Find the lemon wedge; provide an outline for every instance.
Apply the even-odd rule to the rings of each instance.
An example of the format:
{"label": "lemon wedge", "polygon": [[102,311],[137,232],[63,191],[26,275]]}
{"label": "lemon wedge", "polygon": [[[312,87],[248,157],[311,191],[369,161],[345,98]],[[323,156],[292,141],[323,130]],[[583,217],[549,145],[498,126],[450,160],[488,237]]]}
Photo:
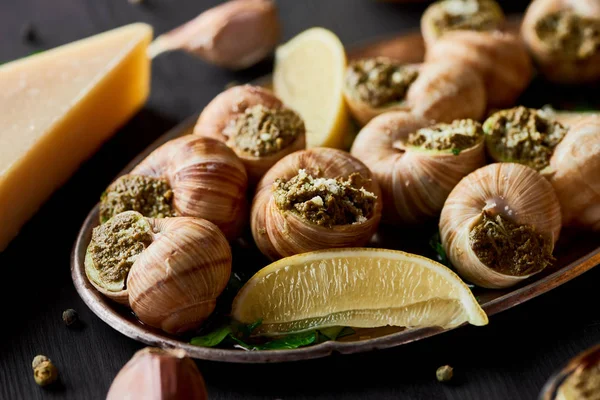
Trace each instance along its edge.
{"label": "lemon wedge", "polygon": [[394,250],[365,248],[347,248],[323,250],[296,255],[279,260],[258,271],[240,290],[233,302],[232,315],[237,321],[248,324],[263,320],[256,333],[264,335],[274,335],[334,326],[345,326],[366,328],[390,325],[414,328],[437,326],[444,328],[453,328],[466,322],[479,326],[488,324],[488,318],[465,283],[450,269],[430,259],[417,255]]}
{"label": "lemon wedge", "polygon": [[327,29],[316,27],[302,32],[276,49],[273,82],[274,93],[288,106],[303,116],[307,131],[307,147],[332,147],[346,149],[350,130],[349,115],[342,91],[347,60],[343,45],[337,36]]}

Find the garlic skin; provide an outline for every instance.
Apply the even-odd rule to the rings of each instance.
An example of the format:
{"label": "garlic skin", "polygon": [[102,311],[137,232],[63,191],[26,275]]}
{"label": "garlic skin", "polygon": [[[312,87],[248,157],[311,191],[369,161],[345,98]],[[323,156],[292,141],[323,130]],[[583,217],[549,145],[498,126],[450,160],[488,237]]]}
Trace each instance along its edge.
{"label": "garlic skin", "polygon": [[151,58],[163,52],[171,50],[182,49],[220,67],[235,70],[247,68],[262,60],[273,51],[281,37],[281,27],[275,2],[271,0],[230,0],[202,13],[194,19],[177,28],[158,37],[149,48],[149,54]]}
{"label": "garlic skin", "polygon": [[[95,229],[105,229],[105,239],[100,243],[101,237],[94,235],[86,253],[85,269],[89,282],[104,295],[131,308],[142,322],[172,334],[177,334],[199,327],[215,308],[216,299],[228,283],[231,271],[232,255],[227,239],[216,225],[206,220],[190,217],[175,217],[160,219],[146,218],[136,211],[126,211],[117,215]],[[107,270],[116,272],[108,275],[101,273]],[[98,250],[99,242],[105,252]],[[123,239],[114,242],[114,237]]]}
{"label": "garlic skin", "polygon": [[536,29],[536,25],[548,15],[561,12],[572,12],[578,16],[596,20],[600,27],[600,3],[596,0],[534,0],[528,7],[525,13],[521,27],[521,34],[541,74],[549,81],[562,84],[578,84],[595,82],[600,79],[600,47],[596,49],[592,54],[584,58],[573,57],[560,51],[556,51],[541,39]]}
{"label": "garlic skin", "polygon": [[533,66],[527,50],[521,40],[513,34],[496,31],[486,32],[460,30],[446,33],[427,50],[425,61],[430,63],[446,61],[453,61],[466,64],[476,70],[483,78],[486,87],[488,108],[505,108],[513,106],[521,94],[530,83],[533,73]]}
{"label": "garlic skin", "polygon": [[142,322],[161,329],[169,333],[176,334],[198,328],[214,310],[217,298],[227,285],[231,273],[232,255],[228,242],[217,226],[205,220],[185,217],[162,219],[148,219],[156,235],[156,239],[146,250],[141,253],[133,265],[127,278],[127,288],[130,306]]}
{"label": "garlic skin", "polygon": [[277,179],[290,180],[302,169],[311,170],[320,169],[324,178],[346,177],[353,173],[360,173],[365,179],[372,179],[372,174],[364,164],[346,152],[330,148],[313,148],[291,154],[280,160],[266,173],[257,186],[251,210],[251,230],[256,244],[261,252],[271,260],[275,260],[285,257],[314,250],[339,247],[359,247],[365,245],[376,231],[381,217],[382,202],[379,187],[375,181],[367,181],[363,188],[377,196],[373,211],[365,222],[341,225],[335,225],[330,228],[311,223],[291,212],[279,210],[273,195],[273,185]]}
{"label": "garlic skin", "polygon": [[591,229],[595,231],[600,231],[600,116],[583,117],[573,124],[564,138],[556,147],[550,161],[550,172],[547,177],[555,190],[561,205],[563,225],[573,225]]}
{"label": "garlic skin", "polygon": [[410,134],[420,129],[432,125],[428,120],[418,118],[406,112],[390,112],[376,117],[360,131],[353,144],[351,154],[366,164],[381,188],[383,201],[383,211],[382,224],[420,223],[438,215],[442,208],[447,197],[456,184],[466,175],[485,164],[485,151],[483,136],[477,144],[455,155],[449,151],[426,151],[413,148],[404,144]]}
{"label": "garlic skin", "polygon": [[190,135],[186,135],[169,141],[154,151],[131,171],[129,175],[139,175],[166,179],[173,191],[172,205],[177,215],[206,219],[216,224],[230,241],[237,238],[243,229],[248,211],[248,205],[245,197],[248,184],[246,171],[241,161],[234,152],[218,140]]}
{"label": "garlic skin", "polygon": [[164,349],[148,347],[138,351],[134,355],[121,369],[112,382],[105,400],[173,400],[177,399],[206,400],[208,396],[204,380],[194,361],[187,356],[184,350],[178,349]]}
{"label": "garlic skin", "polygon": [[[279,110],[284,108],[284,104],[269,90],[258,86],[248,85],[239,85],[226,90],[214,98],[204,109],[197,120],[193,133],[205,137],[213,138],[229,145],[229,138],[226,134],[226,128],[239,117],[244,114],[247,109],[257,105],[261,105],[269,109]],[[292,152],[306,148],[305,133],[301,132],[294,141],[276,153],[264,156],[256,156],[235,147],[231,147],[243,163],[247,170],[250,186],[254,186],[271,166],[279,160]]]}
{"label": "garlic skin", "polygon": [[492,289],[510,287],[532,275],[517,276],[502,274],[488,267],[481,262],[472,249],[469,237],[471,229],[478,223],[484,211],[492,215],[501,215],[520,225],[530,225],[540,234],[547,238],[553,246],[558,239],[561,228],[561,212],[557,196],[548,181],[532,168],[517,163],[496,163],[482,167],[463,178],[452,191],[445,203],[440,216],[439,226],[442,244],[448,257],[461,277],[479,286]]}
{"label": "garlic skin", "polygon": [[[421,32],[425,42],[426,48],[430,48],[435,42],[448,33],[458,30],[492,31],[503,29],[506,22],[504,14],[499,4],[493,0],[440,0],[434,2],[426,9],[421,18]],[[462,26],[449,27],[446,32],[437,25],[441,21],[446,21],[450,23],[453,19],[461,19]],[[482,26],[476,27],[472,26],[476,22]],[[481,18],[483,11],[485,14],[485,18]]]}

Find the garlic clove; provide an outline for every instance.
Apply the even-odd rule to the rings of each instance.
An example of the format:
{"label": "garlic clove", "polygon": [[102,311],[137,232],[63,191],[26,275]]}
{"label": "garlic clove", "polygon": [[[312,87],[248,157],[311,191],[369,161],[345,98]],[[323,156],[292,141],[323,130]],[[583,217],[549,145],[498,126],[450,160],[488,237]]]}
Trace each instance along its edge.
{"label": "garlic clove", "polygon": [[187,357],[185,351],[178,349],[163,350],[163,349],[148,347],[138,351],[134,355],[122,368],[114,379],[109,389],[106,400],[120,400],[124,399],[135,400],[160,400],[174,399],[206,400],[208,396],[204,380],[194,361]]}
{"label": "garlic clove", "polygon": [[[485,164],[483,137],[479,124],[473,121],[465,123],[476,127],[477,134],[473,142],[463,149],[436,151],[408,144],[409,135],[419,131],[436,137],[435,127],[446,127],[441,129],[452,130],[451,125],[433,125],[428,121],[405,112],[395,112],[381,115],[375,118],[360,131],[351,149],[351,154],[361,160],[370,168],[382,191],[383,205],[382,224],[411,224],[423,222],[439,214],[447,197],[456,184],[466,175]],[[457,133],[463,128],[455,128]],[[432,128],[427,131],[421,128]]]}
{"label": "garlic clove", "polygon": [[[272,260],[313,250],[338,247],[353,247],[365,245],[376,231],[381,217],[381,207],[380,191],[369,170],[364,164],[346,152],[330,148],[313,148],[290,154],[279,161],[268,171],[258,184],[251,210],[251,228],[254,239],[260,251]],[[336,185],[332,180],[348,177],[354,173],[359,174],[364,180],[356,185],[356,189],[362,188],[374,196],[371,212],[366,216],[351,223],[335,224],[331,226],[321,225],[307,219],[298,212],[281,208],[274,197],[278,182],[290,182],[295,177],[300,176],[302,170],[310,176],[314,175],[325,181],[325,185]],[[318,203],[317,199],[306,198],[302,206],[312,202]],[[328,196],[324,191],[323,196]],[[334,196],[332,202],[336,201]]]}
{"label": "garlic clove", "polygon": [[435,62],[448,61],[467,64],[479,73],[483,78],[486,87],[488,108],[502,108],[512,106],[531,81],[533,73],[533,66],[529,55],[521,39],[515,35],[498,31],[486,32],[461,30],[446,33],[427,50],[425,61],[429,63]]}
{"label": "garlic clove", "polygon": [[565,137],[556,147],[550,161],[550,168],[554,172],[547,177],[555,190],[561,205],[564,225],[576,225],[597,231],[600,231],[600,116],[590,116],[581,118],[571,126]]}
{"label": "garlic clove", "polygon": [[154,57],[163,52],[173,50],[182,49],[218,66],[234,70],[244,69],[258,63],[274,50],[281,36],[281,28],[275,3],[271,0],[230,0],[202,13],[194,19],[179,27],[158,37],[149,47],[149,56]]}
{"label": "garlic clove", "polygon": [[[202,218],[215,223],[230,241],[237,238],[245,225],[248,205],[245,197],[248,183],[245,167],[235,153],[220,141],[194,135],[186,135],[169,141],[157,149],[136,166],[129,175],[165,179],[172,191],[172,205],[175,215]],[[158,217],[150,214],[146,217]]]}
{"label": "garlic clove", "polygon": [[447,33],[459,30],[488,31],[492,31],[502,29],[506,23],[504,14],[499,4],[493,0],[439,0],[430,5],[425,11],[421,18],[421,31],[427,48],[431,47],[433,44]]}
{"label": "garlic clove", "polygon": [[541,74],[548,80],[556,83],[567,84],[579,84],[600,81],[600,5],[597,0],[534,0],[528,7],[525,13],[521,27],[521,34]]}
{"label": "garlic clove", "polygon": [[140,320],[146,324],[174,334],[181,333],[199,327],[214,310],[217,296],[224,290],[230,277],[232,257],[228,241],[216,225],[206,220],[188,217],[177,217],[164,219],[147,219],[156,235],[154,242],[138,256],[127,277],[127,284],[130,306]]}
{"label": "garlic clove", "polygon": [[[509,287],[541,271],[538,265],[522,274],[510,274],[505,272],[516,265],[512,260],[508,265],[499,265],[505,269],[500,272],[484,264],[476,254],[472,246],[471,231],[481,223],[485,215],[495,218],[499,216],[521,227],[531,227],[535,233],[544,239],[543,248],[535,247],[535,253],[547,251],[551,252],[561,230],[561,211],[557,196],[549,182],[532,168],[517,163],[495,163],[478,169],[461,180],[448,196],[441,213],[439,225],[442,244],[452,264],[463,278],[479,286],[489,288],[504,288]],[[505,248],[498,248],[499,254],[504,254]]]}
{"label": "garlic clove", "polygon": [[[230,88],[217,96],[203,110],[194,128],[194,134],[215,139],[223,142],[233,149],[246,168],[249,179],[249,184],[252,188],[272,165],[287,155],[306,147],[306,129],[300,117],[293,111],[287,108],[271,91],[261,87],[249,85],[241,85]],[[236,128],[238,121],[242,124],[247,122],[254,129],[264,129],[271,128],[283,138],[288,137],[284,146],[274,147],[258,155],[248,149],[240,147],[236,139],[237,132]],[[260,117],[260,121],[253,117],[255,108],[261,108],[257,112],[262,113],[265,117]],[[259,144],[264,143],[269,144],[270,140],[257,137],[254,142]],[[291,120],[293,124],[293,130],[285,126],[279,126],[280,122],[286,125]],[[281,115],[278,119],[269,117],[273,115]]]}

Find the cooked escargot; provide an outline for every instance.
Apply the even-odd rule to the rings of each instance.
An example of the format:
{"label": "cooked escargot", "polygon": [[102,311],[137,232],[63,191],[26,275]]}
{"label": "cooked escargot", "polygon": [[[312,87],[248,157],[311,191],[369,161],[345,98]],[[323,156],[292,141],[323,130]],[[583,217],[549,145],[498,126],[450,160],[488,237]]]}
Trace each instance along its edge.
{"label": "cooked escargot", "polygon": [[85,257],[85,272],[91,284],[104,295],[131,308],[142,322],[170,333],[180,333],[199,327],[215,308],[217,296],[223,291],[230,277],[232,257],[228,241],[216,225],[206,220],[190,217],[146,218],[136,211],[126,211],[116,215],[94,229]]}
{"label": "cooked escargot", "polygon": [[501,8],[497,2],[493,0],[441,0],[435,2],[429,6],[423,14],[421,20],[421,31],[427,47],[429,47],[438,39],[448,32],[458,30],[491,31],[502,29],[505,23],[505,17]]}
{"label": "cooked escargot", "polygon": [[534,0],[529,6],[525,14],[521,29],[521,33],[541,73],[550,81],[567,84],[574,84],[598,81],[600,77],[600,3],[596,0]]}
{"label": "cooked escargot", "polygon": [[382,205],[380,191],[369,170],[363,163],[346,152],[329,148],[313,148],[290,154],[279,161],[268,171],[258,184],[251,211],[251,228],[254,239],[260,251],[272,260],[315,250],[328,248],[361,246],[366,244],[377,229],[381,216]]}
{"label": "cooked escargot", "polygon": [[306,130],[302,118],[294,111],[284,106],[282,102],[269,90],[257,86],[247,85],[243,85],[230,88],[217,96],[203,110],[194,128],[194,134],[212,138],[222,141],[232,148],[244,164],[247,170],[251,187],[255,184],[273,164],[288,154],[305,148],[305,136]]}
{"label": "cooked escargot", "polygon": [[512,34],[498,31],[486,32],[462,30],[447,33],[428,49],[426,55],[426,62],[454,61],[460,63],[465,63],[480,73],[483,78],[486,87],[488,108],[503,108],[513,106],[518,98],[531,81],[533,70],[532,63],[528,52],[520,38]]}
{"label": "cooked escargot", "polygon": [[383,200],[383,223],[417,223],[438,215],[448,195],[456,184],[467,174],[485,164],[485,153],[482,128],[478,122],[468,119],[456,120],[451,123],[440,123],[432,125],[429,121],[418,118],[406,112],[393,112],[380,115],[374,119],[361,130],[354,143],[350,153],[368,165],[381,189]]}
{"label": "cooked escargot", "polygon": [[424,64],[401,64],[383,57],[356,60],[350,63],[346,72],[344,94],[347,103],[354,118],[360,125],[364,125],[377,115],[391,111],[409,111],[417,116],[441,122],[450,122],[455,119],[462,118],[478,119],[482,117],[486,106],[486,96],[482,79],[476,71],[466,64],[458,65],[444,62]]}
{"label": "cooked escargot", "polygon": [[442,209],[439,225],[442,244],[450,260],[461,276],[476,285],[488,288],[503,288],[511,286],[543,270],[553,263],[552,251],[561,231],[561,214],[558,199],[550,183],[535,170],[524,165],[513,163],[494,163],[478,169],[461,180],[451,192]]}
{"label": "cooked escargot", "polygon": [[100,204],[100,221],[104,222],[120,212],[131,210],[141,212],[145,217],[160,218],[176,216],[186,216],[204,218],[216,224],[230,240],[235,239],[243,227],[248,208],[245,196],[248,184],[246,172],[242,163],[232,150],[218,140],[190,135],[186,135],[170,141],[156,149],[129,173],[118,178],[102,194]]}

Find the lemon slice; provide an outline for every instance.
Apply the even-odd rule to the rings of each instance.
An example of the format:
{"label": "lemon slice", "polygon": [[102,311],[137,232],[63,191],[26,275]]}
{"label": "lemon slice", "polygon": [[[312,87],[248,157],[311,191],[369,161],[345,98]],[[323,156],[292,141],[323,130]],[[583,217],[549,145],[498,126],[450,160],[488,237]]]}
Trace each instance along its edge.
{"label": "lemon slice", "polygon": [[233,303],[232,315],[237,321],[248,324],[262,319],[257,334],[272,335],[335,326],[344,326],[368,328],[390,325],[414,328],[436,326],[444,328],[453,328],[466,322],[479,326],[488,324],[488,318],[465,283],[450,269],[428,258],[404,252],[384,249],[360,248],[323,250],[296,255],[279,260],[258,271],[240,290]]}
{"label": "lemon slice", "polygon": [[299,34],[286,43],[278,47],[275,54],[275,64],[273,76],[273,87],[276,95],[289,107],[293,109],[303,117],[307,131],[307,147],[328,147],[345,148],[348,143],[347,137],[350,133],[349,116],[342,93],[345,70],[347,63],[345,51],[343,45],[337,36],[329,30],[317,27],[309,29]]}

